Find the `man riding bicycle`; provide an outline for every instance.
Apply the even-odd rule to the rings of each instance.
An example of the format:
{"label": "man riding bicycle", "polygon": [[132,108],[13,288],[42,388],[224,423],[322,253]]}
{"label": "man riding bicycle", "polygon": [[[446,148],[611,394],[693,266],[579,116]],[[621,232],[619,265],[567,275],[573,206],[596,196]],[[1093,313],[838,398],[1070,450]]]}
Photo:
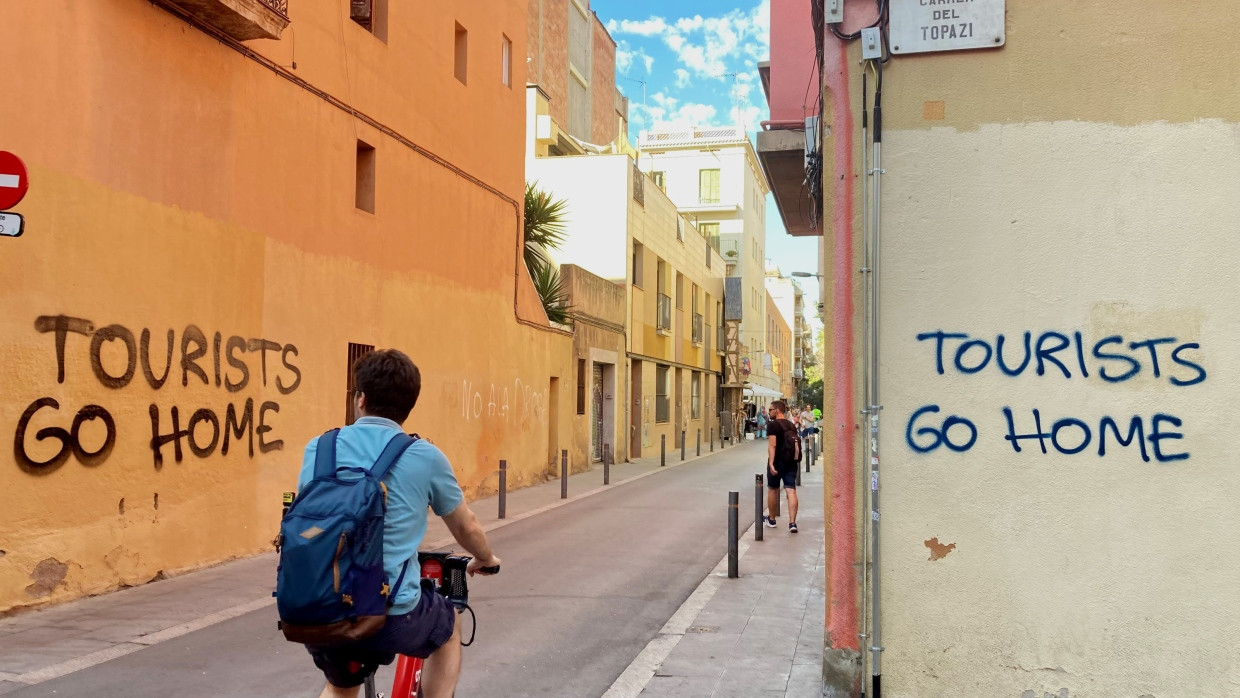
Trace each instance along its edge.
{"label": "man riding bicycle", "polygon": [[[381,631],[351,644],[326,647],[306,646],[328,682],[319,698],[354,698],[365,680],[380,665],[390,664],[397,654],[427,658],[421,693],[427,698],[449,698],[455,690],[461,663],[460,624],[455,606],[440,594],[425,592],[418,583],[418,549],[426,532],[428,508],[442,518],[456,541],[473,556],[467,572],[483,574],[500,566],[500,559],[493,554],[480,523],[467,504],[447,458],[437,447],[420,439],[407,448],[383,480],[388,498],[383,533],[383,568],[389,580],[399,580],[403,570],[412,569],[411,584],[398,584]],[[419,398],[421,372],[406,354],[392,348],[364,354],[353,366],[355,424],[341,428],[337,437],[336,467],[370,468],[407,418]],[[303,490],[314,477],[317,438],[307,445],[299,479],[299,490]]]}

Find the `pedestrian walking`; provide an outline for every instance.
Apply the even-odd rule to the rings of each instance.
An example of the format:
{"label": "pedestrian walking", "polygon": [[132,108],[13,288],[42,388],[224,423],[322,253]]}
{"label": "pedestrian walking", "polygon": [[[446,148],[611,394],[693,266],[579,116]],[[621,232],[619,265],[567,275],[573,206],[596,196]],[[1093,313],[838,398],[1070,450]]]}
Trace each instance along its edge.
{"label": "pedestrian walking", "polygon": [[767,409],[764,405],[760,410],[757,417],[757,422],[758,438],[763,439],[767,438],[767,428],[768,418]]}
{"label": "pedestrian walking", "polygon": [[769,515],[777,506],[781,482],[785,490],[790,521],[788,526],[790,533],[796,533],[798,529],[796,521],[798,506],[796,487],[796,476],[801,455],[801,442],[797,426],[787,418],[787,405],[782,401],[777,401],[771,404],[771,414],[773,418],[767,425],[768,437],[767,462],[768,514],[764,522],[767,527],[774,528],[778,525],[775,518]]}

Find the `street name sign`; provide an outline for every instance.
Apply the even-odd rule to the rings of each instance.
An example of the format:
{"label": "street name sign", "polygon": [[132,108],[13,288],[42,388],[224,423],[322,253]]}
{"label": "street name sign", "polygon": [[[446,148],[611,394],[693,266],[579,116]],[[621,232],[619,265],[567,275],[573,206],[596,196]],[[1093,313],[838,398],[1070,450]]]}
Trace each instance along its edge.
{"label": "street name sign", "polygon": [[22,200],[28,190],[29,184],[28,173],[22,160],[12,153],[5,151],[0,151],[0,211],[10,209]]}
{"label": "street name sign", "polygon": [[894,54],[904,54],[1000,47],[1005,43],[1005,0],[890,0],[890,51]]}
{"label": "street name sign", "polygon": [[0,213],[0,236],[17,237],[22,234],[24,220],[21,215],[12,213]]}

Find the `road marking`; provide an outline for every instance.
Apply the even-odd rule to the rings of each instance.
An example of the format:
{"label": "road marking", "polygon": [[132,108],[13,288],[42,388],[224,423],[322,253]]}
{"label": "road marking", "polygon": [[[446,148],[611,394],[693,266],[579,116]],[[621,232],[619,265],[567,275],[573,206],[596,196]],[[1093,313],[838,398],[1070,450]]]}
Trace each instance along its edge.
{"label": "road marking", "polygon": [[[722,584],[726,574],[728,559],[726,553],[720,561],[665,624],[656,636],[646,646],[615,681],[602,698],[635,698],[640,695],[661,665],[665,661]],[[741,540],[738,545],[738,559],[744,556],[751,543],[745,538],[754,527],[752,523],[741,535]]]}
{"label": "road marking", "polygon": [[265,597],[255,601],[230,608],[175,626],[132,639],[131,642],[147,646],[154,645],[236,617],[274,605],[275,601],[274,597]]}
{"label": "road marking", "polygon": [[14,681],[32,685],[37,684],[88,668],[137,651],[145,648],[144,645],[126,642],[56,664],[27,672],[16,677]]}

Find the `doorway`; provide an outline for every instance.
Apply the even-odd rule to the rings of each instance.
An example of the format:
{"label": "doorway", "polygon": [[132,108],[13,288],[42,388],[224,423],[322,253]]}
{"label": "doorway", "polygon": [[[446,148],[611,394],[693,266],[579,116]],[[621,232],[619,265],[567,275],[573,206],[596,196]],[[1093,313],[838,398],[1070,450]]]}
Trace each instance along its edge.
{"label": "doorway", "polygon": [[673,442],[677,447],[681,447],[682,432],[685,428],[684,418],[683,397],[683,370],[677,366],[674,373],[674,379],[675,383],[674,392],[674,427]]}
{"label": "doorway", "polygon": [[642,362],[634,359],[631,363],[631,396],[632,400],[630,416],[630,458],[641,457],[643,444],[642,431],[645,423],[642,405],[643,398],[642,383]]}

